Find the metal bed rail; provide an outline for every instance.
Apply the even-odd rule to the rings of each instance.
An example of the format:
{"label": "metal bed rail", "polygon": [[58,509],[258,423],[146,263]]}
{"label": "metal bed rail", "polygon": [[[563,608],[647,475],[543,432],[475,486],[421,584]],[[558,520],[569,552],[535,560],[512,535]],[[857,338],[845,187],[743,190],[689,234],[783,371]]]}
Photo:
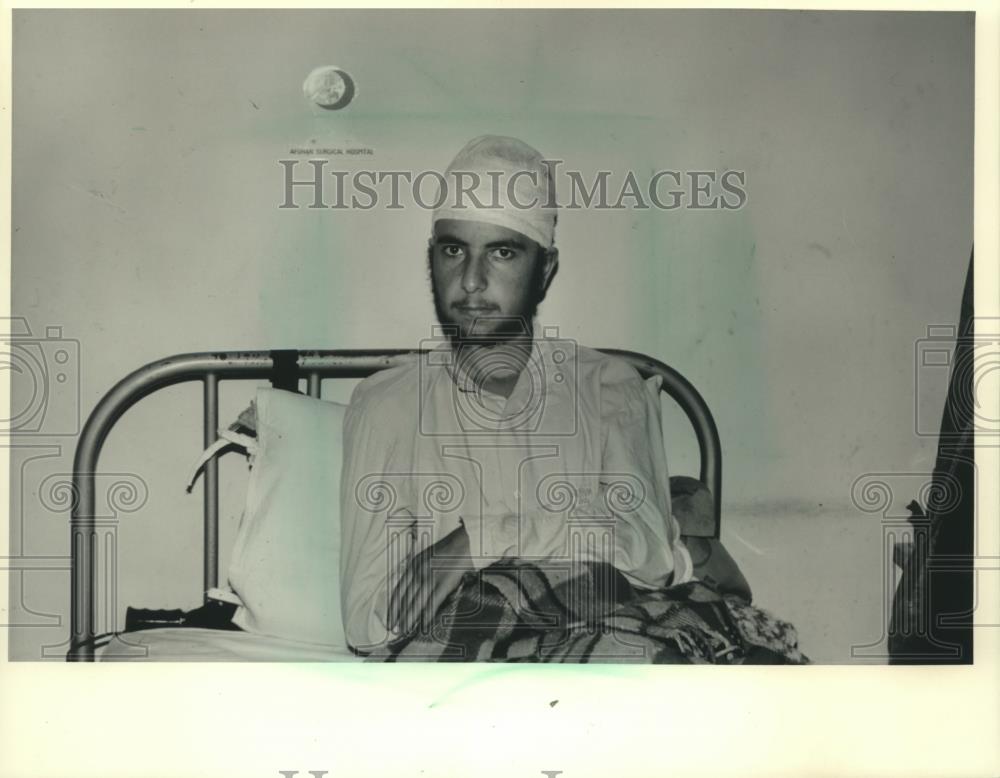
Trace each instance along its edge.
{"label": "metal bed rail", "polygon": [[[125,412],[143,398],[160,389],[189,381],[203,382],[203,446],[208,447],[218,439],[219,383],[225,380],[269,380],[273,387],[298,391],[299,380],[306,379],[308,395],[319,398],[324,378],[363,378],[394,365],[407,355],[423,352],[400,349],[383,350],[353,350],[205,352],[175,355],[143,366],[119,381],[97,404],[81,432],[74,457],[73,476],[74,501],[71,513],[71,630],[68,661],[94,661],[97,550],[96,483],[100,453],[110,431]],[[656,374],[663,378],[662,388],[684,411],[696,434],[700,455],[700,480],[709,487],[713,498],[714,538],[719,538],[721,515],[721,446],[715,421],[701,395],[680,373],[660,361],[635,352],[613,349],[600,349],[632,364],[644,378]],[[214,458],[205,464],[203,494],[204,529],[203,562],[204,591],[218,585],[218,535],[219,501],[218,461]]]}

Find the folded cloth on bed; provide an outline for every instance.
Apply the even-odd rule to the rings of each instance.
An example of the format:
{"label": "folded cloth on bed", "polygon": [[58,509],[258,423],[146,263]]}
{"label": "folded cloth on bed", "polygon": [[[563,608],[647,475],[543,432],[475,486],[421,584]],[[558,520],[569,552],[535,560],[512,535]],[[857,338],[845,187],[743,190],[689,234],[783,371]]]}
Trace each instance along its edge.
{"label": "folded cloth on bed", "polygon": [[469,572],[439,610],[427,629],[396,641],[370,655],[368,661],[522,661],[545,662],[781,664],[806,664],[810,662],[799,650],[795,627],[735,595],[725,595],[697,580],[658,590],[640,590],[632,587],[622,574],[606,563],[587,563],[568,568],[544,568],[521,559],[500,561],[478,572]]}

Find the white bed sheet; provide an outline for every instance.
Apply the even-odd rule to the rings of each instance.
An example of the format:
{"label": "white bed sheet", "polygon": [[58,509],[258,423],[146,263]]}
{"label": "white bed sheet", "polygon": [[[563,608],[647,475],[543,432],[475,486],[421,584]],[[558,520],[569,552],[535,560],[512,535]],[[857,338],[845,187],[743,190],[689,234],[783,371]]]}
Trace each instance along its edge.
{"label": "white bed sheet", "polygon": [[360,662],[364,659],[345,649],[291,641],[240,631],[168,627],[114,635],[107,644],[95,651],[95,660],[103,662],[141,661],[186,662]]}

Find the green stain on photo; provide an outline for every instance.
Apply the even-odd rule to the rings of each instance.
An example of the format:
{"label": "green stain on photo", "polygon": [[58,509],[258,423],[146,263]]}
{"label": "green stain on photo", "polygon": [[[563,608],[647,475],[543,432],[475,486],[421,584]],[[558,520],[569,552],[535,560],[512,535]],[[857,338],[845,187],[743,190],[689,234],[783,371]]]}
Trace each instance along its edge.
{"label": "green stain on photo", "polygon": [[746,210],[693,212],[680,210],[654,214],[645,221],[637,251],[644,258],[643,283],[632,283],[641,298],[634,307],[635,340],[682,372],[700,390],[711,408],[726,407],[715,395],[718,387],[739,387],[742,407],[754,411],[717,419],[724,442],[742,441],[759,453],[773,452],[775,444],[768,362],[766,324],[760,301],[762,284],[752,223]]}
{"label": "green stain on photo", "polygon": [[[419,702],[421,707],[431,710],[472,700],[477,704],[488,704],[492,692],[499,698],[498,689],[510,689],[511,682],[529,682],[532,688],[532,697],[524,699],[525,705],[555,707],[551,704],[554,699],[566,700],[571,697],[572,684],[582,680],[606,679],[615,683],[642,682],[648,678],[649,666],[634,664],[592,664],[414,663],[400,664],[358,663],[342,663],[289,665],[291,672],[322,676],[325,680],[345,682],[355,686],[388,686],[410,690],[414,696],[425,695]],[[505,684],[494,688],[493,683]]]}

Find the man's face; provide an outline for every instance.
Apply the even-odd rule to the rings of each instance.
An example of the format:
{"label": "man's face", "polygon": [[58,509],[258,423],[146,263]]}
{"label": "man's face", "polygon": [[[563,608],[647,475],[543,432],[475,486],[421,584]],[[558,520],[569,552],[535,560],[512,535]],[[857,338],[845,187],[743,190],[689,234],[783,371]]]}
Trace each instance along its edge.
{"label": "man's face", "polygon": [[444,219],[435,223],[430,246],[430,266],[436,311],[440,324],[457,326],[460,338],[507,340],[530,332],[531,322],[555,269],[557,256],[554,251],[545,251],[539,244],[522,234],[505,227],[479,222]]}

